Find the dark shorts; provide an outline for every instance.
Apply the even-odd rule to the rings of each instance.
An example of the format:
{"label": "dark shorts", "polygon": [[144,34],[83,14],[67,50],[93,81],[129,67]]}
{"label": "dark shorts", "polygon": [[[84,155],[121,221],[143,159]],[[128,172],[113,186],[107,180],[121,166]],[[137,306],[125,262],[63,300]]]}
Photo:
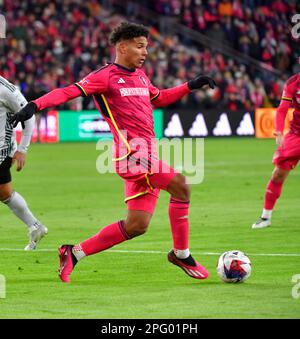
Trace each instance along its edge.
{"label": "dark shorts", "polygon": [[10,170],[12,163],[12,159],[11,157],[7,157],[0,165],[0,184],[6,184],[10,182],[11,182],[11,175]]}

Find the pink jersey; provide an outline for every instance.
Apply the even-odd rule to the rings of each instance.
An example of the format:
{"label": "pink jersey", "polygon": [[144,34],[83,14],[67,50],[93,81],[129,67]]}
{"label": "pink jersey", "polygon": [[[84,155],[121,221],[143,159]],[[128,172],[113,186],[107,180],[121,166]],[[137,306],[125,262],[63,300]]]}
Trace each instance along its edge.
{"label": "pink jersey", "polygon": [[[151,100],[156,98],[160,93],[158,89],[152,85],[149,79],[141,69],[129,69],[116,64],[109,64],[96,71],[92,72],[79,82],[75,84],[82,92],[84,96],[93,95],[94,100],[97,107],[109,125],[114,138],[116,149],[115,157],[119,158],[123,157],[130,153],[135,151],[135,144],[141,145],[143,139],[149,148],[155,137],[152,110]],[[135,142],[131,140],[137,138]]]}
{"label": "pink jersey", "polygon": [[39,110],[56,106],[78,97],[92,95],[97,107],[109,125],[114,138],[115,148],[115,160],[120,160],[138,150],[155,153],[155,149],[153,141],[155,137],[152,113],[152,104],[156,107],[161,107],[169,105],[175,102],[191,91],[188,86],[187,82],[172,88],[160,90],[153,85],[145,74],[141,69],[129,69],[120,65],[114,64],[109,64],[91,73],[79,82],[68,86],[64,88],[58,88],[33,101]]}
{"label": "pink jersey", "polygon": [[300,135],[300,73],[298,73],[288,79],[284,87],[283,93],[280,105],[277,111],[276,122],[276,130],[283,131],[284,125],[284,120],[287,114],[287,110],[292,102],[294,107],[294,111],[293,116],[290,127],[290,132],[297,135]]}

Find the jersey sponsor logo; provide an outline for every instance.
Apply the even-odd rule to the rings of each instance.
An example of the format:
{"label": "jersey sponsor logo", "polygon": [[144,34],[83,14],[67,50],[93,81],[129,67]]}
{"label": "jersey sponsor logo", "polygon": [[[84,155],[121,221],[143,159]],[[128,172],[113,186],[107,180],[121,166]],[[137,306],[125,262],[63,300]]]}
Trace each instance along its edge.
{"label": "jersey sponsor logo", "polygon": [[120,91],[122,97],[129,96],[148,96],[149,98],[149,92],[148,88],[121,88]]}
{"label": "jersey sponsor logo", "polygon": [[118,83],[125,83],[124,79],[122,78],[121,77],[118,81]]}

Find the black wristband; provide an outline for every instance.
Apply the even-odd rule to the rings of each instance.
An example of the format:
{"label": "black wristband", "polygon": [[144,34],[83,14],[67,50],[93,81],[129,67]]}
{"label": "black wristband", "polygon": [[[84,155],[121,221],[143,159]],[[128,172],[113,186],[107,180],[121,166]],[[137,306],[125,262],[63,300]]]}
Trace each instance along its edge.
{"label": "black wristband", "polygon": [[32,101],[28,103],[24,108],[25,111],[28,112],[33,113],[31,112],[36,113],[38,110],[38,108],[36,104]]}

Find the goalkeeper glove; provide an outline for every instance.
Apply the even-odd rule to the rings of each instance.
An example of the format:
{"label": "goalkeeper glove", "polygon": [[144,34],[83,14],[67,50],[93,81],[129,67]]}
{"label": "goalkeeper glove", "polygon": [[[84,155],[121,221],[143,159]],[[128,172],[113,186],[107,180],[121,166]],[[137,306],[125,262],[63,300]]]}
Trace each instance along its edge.
{"label": "goalkeeper glove", "polygon": [[37,111],[37,105],[33,102],[29,102],[28,104],[19,111],[11,116],[9,119],[9,123],[13,124],[14,129],[20,121],[22,125],[23,130],[25,127],[24,121],[25,121],[31,118]]}
{"label": "goalkeeper glove", "polygon": [[195,79],[188,81],[188,86],[190,90],[199,89],[205,85],[209,85],[209,87],[213,90],[216,85],[215,81],[210,77],[206,76],[198,75]]}

